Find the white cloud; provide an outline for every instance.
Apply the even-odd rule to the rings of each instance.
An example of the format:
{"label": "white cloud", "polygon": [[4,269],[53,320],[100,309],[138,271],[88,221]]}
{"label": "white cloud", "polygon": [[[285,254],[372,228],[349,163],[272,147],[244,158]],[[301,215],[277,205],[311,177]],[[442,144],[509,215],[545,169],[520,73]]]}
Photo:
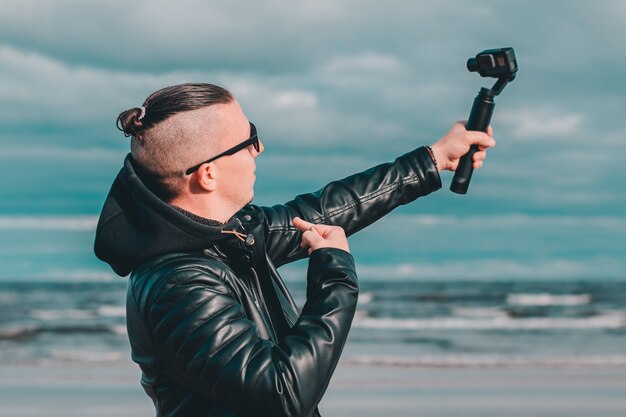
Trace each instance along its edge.
{"label": "white cloud", "polygon": [[273,98],[273,103],[276,109],[288,109],[299,108],[308,110],[317,108],[319,104],[317,96],[312,92],[292,90],[293,91],[284,91],[277,94]]}
{"label": "white cloud", "polygon": [[[539,3],[479,1],[470,7],[464,2],[323,0],[315,3],[272,0],[255,4],[219,1],[87,2],[76,0],[4,0],[0,22],[0,139],[11,146],[2,158],[27,158],[28,151],[13,132],[32,129],[33,147],[46,143],[37,156],[50,151],[51,157],[60,159],[74,155],[91,159],[115,158],[95,150],[65,152],[75,143],[85,144],[93,135],[119,137],[113,123],[119,111],[139,104],[148,94],[161,87],[182,82],[201,81],[223,84],[234,92],[268,144],[294,154],[311,149],[355,149],[373,158],[435,141],[457,119],[466,117],[477,88],[484,80],[464,70],[465,59],[484,48],[509,45],[517,49],[521,74],[499,100],[494,118],[498,143],[480,176],[495,185],[489,190],[476,186],[475,195],[504,201],[522,210],[543,205],[576,209],[577,204],[604,210],[607,204],[623,204],[619,174],[626,145],[620,111],[624,104],[620,81],[626,64],[622,4],[616,0],[590,3],[559,1]],[[111,150],[121,148],[123,141],[112,139]],[[45,129],[51,125],[64,131],[55,135]],[[108,142],[101,141],[91,146],[107,147]]]}
{"label": "white cloud", "polygon": [[254,120],[263,119],[259,126],[268,126],[278,142],[288,142],[300,147],[312,142],[331,144],[338,139],[348,140],[366,136],[372,140],[403,135],[404,131],[401,125],[391,120],[379,120],[349,109],[336,109],[331,106],[322,106],[317,91],[293,87],[299,81],[285,81],[277,78],[220,72],[186,72],[182,71],[160,74],[108,70],[92,67],[70,65],[40,54],[22,51],[5,45],[0,47],[0,76],[4,81],[0,86],[0,94],[4,103],[0,105],[0,121],[15,123],[41,123],[110,126],[112,135],[117,134],[113,122],[118,113],[127,108],[139,105],[148,94],[164,86],[196,80],[221,84],[232,90]]}
{"label": "white cloud", "polygon": [[448,35],[446,26],[436,23],[439,18],[457,19],[462,16],[466,26],[471,27],[475,20],[493,19],[483,6],[461,9],[452,3],[394,1],[385,3],[348,0],[341,1],[289,2],[270,0],[260,3],[240,3],[223,0],[208,2],[190,0],[172,3],[164,0],[126,2],[121,0],[102,2],[85,2],[74,0],[43,1],[31,0],[5,0],[0,18],[0,37],[12,40],[17,45],[39,51],[48,51],[56,57],[82,63],[99,62],[105,66],[121,68],[200,68],[221,69],[243,67],[250,69],[258,68],[275,72],[287,72],[327,60],[333,46],[347,53],[356,53],[373,49],[381,51],[390,47],[405,51],[415,50],[416,40],[438,38]]}
{"label": "white cloud", "polygon": [[322,73],[329,76],[356,75],[366,73],[382,75],[396,75],[404,73],[407,69],[398,57],[386,54],[382,54],[375,52],[370,52],[349,56],[340,56],[333,58],[323,65],[320,69]]}
{"label": "white cloud", "polygon": [[0,95],[4,102],[1,106],[0,121],[16,123],[42,122],[87,124],[96,120],[113,119],[114,112],[122,110],[121,104],[135,93],[139,97],[139,92],[152,86],[156,87],[168,79],[176,78],[171,76],[161,77],[145,73],[113,72],[92,67],[72,66],[40,54],[22,51],[5,45],[0,45],[0,76],[4,81],[0,86]]}
{"label": "white cloud", "polygon": [[509,110],[509,108],[499,112],[497,116],[499,123],[515,138],[527,140],[544,140],[547,138],[568,140],[573,135],[577,137],[580,136],[585,118],[583,114],[568,112],[550,107],[544,107],[542,108],[525,108]]}

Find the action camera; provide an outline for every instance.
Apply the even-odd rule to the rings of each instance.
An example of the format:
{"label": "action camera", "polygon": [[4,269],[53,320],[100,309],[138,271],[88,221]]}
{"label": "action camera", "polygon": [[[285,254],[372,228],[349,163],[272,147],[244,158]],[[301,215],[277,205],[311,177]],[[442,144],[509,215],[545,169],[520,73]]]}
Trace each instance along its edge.
{"label": "action camera", "polygon": [[[471,72],[477,72],[483,77],[492,77],[498,79],[492,88],[481,88],[475,99],[466,126],[467,130],[487,132],[495,106],[494,98],[499,95],[507,84],[514,80],[518,67],[517,62],[513,48],[506,48],[492,49],[483,51],[467,61],[467,69]],[[478,151],[478,146],[472,145],[468,153],[461,158],[457,167],[450,188],[452,192],[466,195],[473,171],[473,154]]]}
{"label": "action camera", "polygon": [[468,59],[467,64],[467,69],[471,72],[478,72],[482,77],[505,78],[509,78],[509,82],[514,78],[518,68],[513,48],[501,48],[482,51],[473,58]]}

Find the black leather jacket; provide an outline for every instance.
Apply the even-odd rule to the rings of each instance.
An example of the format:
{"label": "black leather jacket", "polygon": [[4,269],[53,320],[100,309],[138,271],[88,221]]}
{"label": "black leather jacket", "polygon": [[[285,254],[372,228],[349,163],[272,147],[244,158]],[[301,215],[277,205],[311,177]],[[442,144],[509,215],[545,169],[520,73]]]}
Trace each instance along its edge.
{"label": "black leather jacket", "polygon": [[426,149],[421,147],[395,160],[329,184],[315,193],[301,195],[286,204],[269,207],[246,206],[224,225],[214,225],[192,219],[161,201],[148,190],[136,174],[130,155],[114,183],[104,206],[98,226],[95,247],[96,254],[122,276],[131,272],[127,300],[127,324],[133,359],[142,369],[142,386],[155,404],[158,416],[319,416],[318,405],[328,385],[345,343],[356,307],[358,287],[353,258],[345,250],[321,248],[310,255],[307,277],[307,301],[300,312],[278,274],[276,267],[308,256],[300,246],[301,233],[291,225],[291,218],[298,216],[310,222],[343,226],[348,236],[372,223],[395,208],[441,187],[439,175]]}

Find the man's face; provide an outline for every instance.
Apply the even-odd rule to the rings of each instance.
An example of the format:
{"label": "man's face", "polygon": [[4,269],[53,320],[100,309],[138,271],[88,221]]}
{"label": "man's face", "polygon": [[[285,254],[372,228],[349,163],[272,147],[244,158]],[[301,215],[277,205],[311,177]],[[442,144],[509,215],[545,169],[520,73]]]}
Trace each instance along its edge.
{"label": "man's face", "polygon": [[[264,151],[263,144],[259,141],[260,148],[257,152],[252,145],[232,155],[224,156],[212,162],[218,169],[219,174],[218,183],[218,192],[238,209],[252,201],[254,193],[255,171],[256,167],[255,158]],[[219,120],[218,134],[219,140],[219,153],[236,146],[251,136],[250,125],[238,102],[234,100],[230,103],[216,106],[217,115]]]}

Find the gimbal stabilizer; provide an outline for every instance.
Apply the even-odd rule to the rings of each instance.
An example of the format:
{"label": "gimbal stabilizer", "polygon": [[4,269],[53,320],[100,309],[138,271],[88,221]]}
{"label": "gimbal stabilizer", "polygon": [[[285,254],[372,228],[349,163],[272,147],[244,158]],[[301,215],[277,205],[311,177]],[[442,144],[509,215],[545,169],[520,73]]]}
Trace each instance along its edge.
{"label": "gimbal stabilizer", "polygon": [[[518,69],[516,58],[513,48],[502,48],[483,51],[467,61],[467,67],[470,72],[477,72],[483,77],[499,78],[491,89],[481,88],[474,101],[466,127],[469,130],[487,132],[495,106],[494,97],[500,94],[508,82],[513,81]],[[459,194],[466,194],[473,171],[473,155],[478,149],[477,145],[472,145],[468,153],[463,156],[460,160],[449,190]]]}

